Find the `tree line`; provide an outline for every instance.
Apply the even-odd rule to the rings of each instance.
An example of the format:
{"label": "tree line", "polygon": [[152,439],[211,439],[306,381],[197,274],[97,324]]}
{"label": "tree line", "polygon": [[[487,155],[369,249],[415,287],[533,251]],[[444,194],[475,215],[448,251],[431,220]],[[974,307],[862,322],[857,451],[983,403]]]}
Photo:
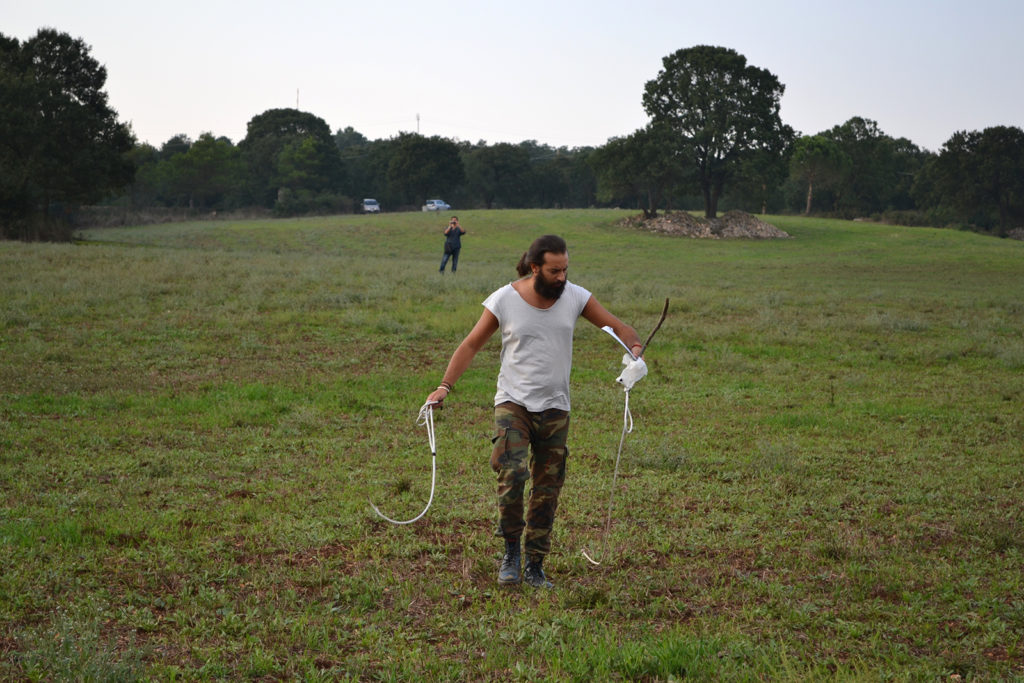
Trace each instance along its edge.
{"label": "tree line", "polygon": [[1006,126],[954,133],[937,153],[922,149],[906,139],[887,136],[872,119],[856,116],[842,124],[811,135],[799,134],[781,120],[778,109],[784,86],[775,75],[728,48],[696,45],[663,58],[663,69],[644,86],[643,105],[651,120],[644,128],[596,147],[557,148],[530,140],[517,143],[473,143],[409,133],[372,141],[351,127],[334,130],[319,116],[294,109],[272,109],[253,116],[239,143],[206,132],[195,140],[177,134],[158,147],[138,142],[106,101],[106,70],[93,59],[85,42],[53,29],[43,29],[23,43],[0,34],[0,226],[3,238],[70,239],[78,206],[100,204],[132,211],[160,208],[196,213],[254,209],[280,216],[353,212],[365,197],[376,197],[387,210],[415,210],[429,197],[442,197],[458,208],[628,207],[652,216],[659,211],[701,208],[709,218],[728,208],[761,213],[809,213],[841,217],[871,217],[897,223],[966,227],[1002,235],[1024,224],[1024,130]]}
{"label": "tree line", "polygon": [[331,133],[326,123],[312,114],[292,109],[273,109],[251,119],[246,137],[235,146],[229,139],[206,133],[194,141],[183,135],[174,136],[158,148],[144,144],[135,146],[131,154],[138,171],[128,193],[113,200],[138,208],[158,206],[220,211],[258,206],[280,215],[354,212],[365,196],[378,199],[387,211],[418,210],[428,197],[443,197],[456,207],[504,208],[593,206],[596,202],[597,180],[588,160],[590,150],[555,148],[529,140],[518,144],[468,143],[404,132],[388,139],[370,140],[350,127]]}

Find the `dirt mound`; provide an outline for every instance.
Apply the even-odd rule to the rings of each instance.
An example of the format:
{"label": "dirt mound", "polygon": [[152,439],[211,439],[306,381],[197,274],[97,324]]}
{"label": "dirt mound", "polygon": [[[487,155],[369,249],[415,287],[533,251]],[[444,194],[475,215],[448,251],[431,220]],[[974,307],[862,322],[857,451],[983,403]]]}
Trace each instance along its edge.
{"label": "dirt mound", "polygon": [[641,215],[624,219],[623,224],[641,229],[667,234],[677,235],[694,238],[718,239],[725,238],[770,239],[790,238],[788,234],[772,225],[761,220],[751,214],[739,211],[730,211],[715,219],[699,218],[685,212],[670,212],[646,221]]}

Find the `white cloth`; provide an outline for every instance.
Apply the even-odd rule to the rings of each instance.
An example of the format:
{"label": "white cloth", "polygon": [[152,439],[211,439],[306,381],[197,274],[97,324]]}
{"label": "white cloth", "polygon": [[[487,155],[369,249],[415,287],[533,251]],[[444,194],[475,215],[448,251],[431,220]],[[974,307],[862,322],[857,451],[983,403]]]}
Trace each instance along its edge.
{"label": "white cloth", "polygon": [[626,366],[616,380],[626,391],[630,391],[637,382],[647,375],[648,370],[645,361],[641,358],[634,359],[628,354],[624,354],[621,362]]}
{"label": "white cloth", "polygon": [[569,381],[572,359],[573,334],[576,323],[592,294],[584,288],[567,282],[560,298],[550,308],[542,309],[529,305],[509,283],[493,293],[482,303],[498,320],[502,343],[500,368],[494,405],[509,401],[521,405],[532,413],[550,409],[570,410]]}

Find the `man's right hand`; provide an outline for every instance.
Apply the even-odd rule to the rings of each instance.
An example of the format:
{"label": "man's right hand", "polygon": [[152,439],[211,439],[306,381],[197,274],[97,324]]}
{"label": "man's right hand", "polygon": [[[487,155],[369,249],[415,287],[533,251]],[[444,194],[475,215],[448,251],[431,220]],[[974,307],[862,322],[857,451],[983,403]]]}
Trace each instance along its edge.
{"label": "man's right hand", "polygon": [[443,400],[448,396],[448,392],[444,387],[439,387],[427,396],[427,403],[431,403],[435,404],[439,410],[443,407]]}

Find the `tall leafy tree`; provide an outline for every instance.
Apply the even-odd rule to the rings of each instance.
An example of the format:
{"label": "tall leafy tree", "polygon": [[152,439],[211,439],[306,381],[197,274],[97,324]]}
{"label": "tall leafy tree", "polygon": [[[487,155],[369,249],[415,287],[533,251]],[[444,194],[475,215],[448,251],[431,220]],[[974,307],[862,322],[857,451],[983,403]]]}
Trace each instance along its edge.
{"label": "tall leafy tree", "polygon": [[530,179],[530,159],[528,150],[521,146],[508,143],[499,143],[494,145],[483,144],[474,147],[464,155],[464,163],[467,187],[472,196],[482,202],[487,209],[494,208],[496,203],[506,207],[521,207],[529,191]]}
{"label": "tall leafy tree", "polygon": [[526,140],[516,146],[527,155],[529,167],[523,178],[523,188],[517,191],[515,197],[510,197],[506,205],[514,207],[526,207],[549,208],[569,206],[572,169],[570,159],[574,153],[566,148],[557,148],[531,140]]}
{"label": "tall leafy tree", "polygon": [[160,152],[153,146],[147,143],[139,143],[134,146],[127,156],[130,162],[135,168],[134,178],[129,188],[126,199],[132,208],[154,205],[157,201],[158,185],[156,170],[160,161]]}
{"label": "tall leafy tree", "polygon": [[156,205],[161,206],[187,206],[189,202],[189,192],[185,185],[187,181],[183,179],[185,171],[181,158],[188,153],[194,142],[185,134],[176,134],[170,138],[157,149],[148,144],[137,145],[129,155],[136,168],[134,181],[130,190],[132,206]]}
{"label": "tall leafy tree", "polygon": [[850,162],[849,158],[834,141],[822,135],[800,137],[794,143],[792,156],[790,162],[790,176],[801,182],[806,189],[804,215],[810,214],[814,192],[816,188],[830,187],[840,182],[849,171]]}
{"label": "tall leafy tree", "polygon": [[388,170],[390,162],[398,144],[395,138],[373,140],[366,146],[365,151],[352,165],[356,170],[356,188],[360,188],[356,195],[375,197],[383,200],[386,206],[398,207],[404,201],[397,191],[390,188],[388,181]]}
{"label": "tall leafy tree", "polygon": [[331,187],[330,168],[321,162],[321,157],[317,142],[312,136],[291,139],[281,148],[278,160],[278,186],[296,191],[303,190],[322,190]]}
{"label": "tall leafy tree", "polygon": [[450,196],[465,180],[465,170],[458,145],[451,140],[437,136],[427,137],[411,133],[402,133],[395,138],[387,170],[387,179],[390,190],[405,204],[423,204],[429,195]]}
{"label": "tall leafy tree", "polygon": [[905,137],[895,138],[890,138],[888,145],[891,151],[894,166],[893,170],[894,174],[890,176],[893,182],[888,207],[899,210],[920,208],[913,195],[913,188],[916,178],[924,167],[935,154],[918,146]]}
{"label": "tall leafy tree", "polygon": [[590,156],[590,163],[597,179],[597,200],[605,204],[626,205],[632,208],[640,208],[642,203],[642,191],[632,156],[629,136],[610,138]]}
{"label": "tall leafy tree", "polygon": [[294,109],[272,109],[253,117],[248,123],[246,136],[238,145],[247,172],[248,188],[252,201],[259,205],[273,207],[281,190],[300,190],[307,193],[321,193],[337,190],[343,181],[341,161],[338,148],[326,122],[312,114]]}
{"label": "tall leafy tree", "polygon": [[848,121],[825,132],[823,136],[833,141],[848,161],[848,167],[841,183],[836,183],[837,209],[846,213],[869,214],[891,209],[905,209],[913,206],[909,191],[914,175],[921,165],[924,154],[906,138],[895,139],[885,134],[874,120],[853,116]]}
{"label": "tall leafy tree", "polygon": [[944,204],[954,209],[965,219],[987,227],[995,227],[998,234],[1003,235],[1011,228],[1024,223],[1024,130],[1017,127],[998,126],[970,132],[960,131],[955,133],[944,145],[927,171],[930,200],[937,204]]}
{"label": "tall leafy tree", "polygon": [[646,217],[653,217],[666,198],[670,197],[669,190],[680,182],[690,169],[681,162],[681,158],[674,150],[675,134],[665,123],[654,122],[627,137],[611,139],[593,155],[591,162],[598,173],[598,197],[604,201],[617,202],[624,200],[634,200],[643,210]]}
{"label": "tall leafy tree", "polygon": [[187,151],[177,155],[165,162],[171,170],[176,192],[190,208],[224,208],[238,187],[241,177],[240,153],[228,138],[214,136],[208,132],[202,134],[198,140],[191,144]]}
{"label": "tall leafy tree", "polygon": [[52,29],[43,29],[23,43],[0,34],[0,193],[0,228],[4,237],[27,239],[70,239],[70,228],[64,217],[79,204],[96,201],[109,192],[129,185],[135,168],[127,156],[134,143],[129,126],[118,121],[105,93],[106,71],[90,54],[90,48],[84,41]]}
{"label": "tall leafy tree", "polygon": [[723,202],[728,202],[730,208],[755,212],[766,213],[784,206],[784,188],[788,175],[788,165],[792,144],[790,148],[781,153],[776,150],[762,150],[744,159],[723,195]]}
{"label": "tall leafy tree", "polygon": [[564,207],[568,205],[570,163],[568,153],[563,149],[554,149],[546,146],[546,152],[539,158],[531,159],[531,171],[529,175],[531,189],[521,205],[542,208]]}
{"label": "tall leafy tree", "polygon": [[597,149],[590,147],[572,148],[557,159],[555,163],[564,175],[566,191],[563,201],[563,205],[569,207],[590,207],[595,205],[597,201],[597,178],[593,167],[590,162]]}
{"label": "tall leafy tree", "polygon": [[680,50],[663,59],[663,68],[655,79],[647,82],[643,98],[644,108],[655,122],[666,125],[675,135],[674,145],[666,151],[683,156],[694,170],[704,199],[706,217],[716,217],[718,202],[726,185],[750,155],[766,150],[782,151],[794,133],[780,119],[780,99],[785,89],[776,76],[764,69],[748,65],[745,57],[728,48],[711,46],[697,46]]}
{"label": "tall leafy tree", "polygon": [[380,151],[375,149],[380,143],[370,141],[363,135],[350,126],[335,131],[334,138],[339,151],[346,180],[346,186],[354,199],[365,197],[373,197],[383,200],[386,184],[386,162],[381,171],[379,160]]}

